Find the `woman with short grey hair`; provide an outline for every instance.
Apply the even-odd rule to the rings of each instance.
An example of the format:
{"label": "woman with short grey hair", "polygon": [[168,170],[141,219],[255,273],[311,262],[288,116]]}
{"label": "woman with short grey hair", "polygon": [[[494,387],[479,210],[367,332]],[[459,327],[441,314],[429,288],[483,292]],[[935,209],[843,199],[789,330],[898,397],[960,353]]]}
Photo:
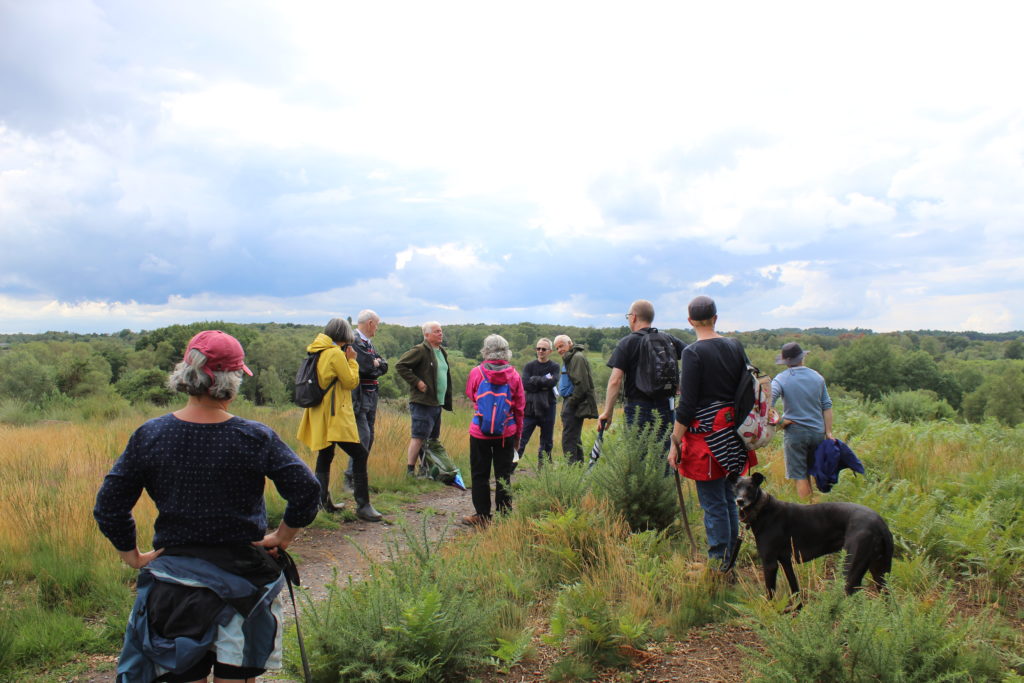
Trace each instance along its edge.
{"label": "woman with short grey hair", "polygon": [[178,363],[168,378],[167,385],[171,391],[196,396],[208,395],[218,400],[232,400],[237,396],[242,380],[243,370],[221,371],[207,371],[207,357],[196,349],[190,349],[184,360]]}
{"label": "woman with short grey hair", "polygon": [[475,513],[462,519],[464,525],[485,527],[491,519],[490,479],[493,465],[495,481],[495,506],[499,512],[506,512],[511,508],[510,481],[514,465],[514,453],[523,424],[525,397],[521,378],[510,363],[511,353],[508,342],[500,335],[492,334],[485,338],[481,352],[484,362],[470,371],[465,394],[473,401],[474,415],[469,428],[470,438],[470,464],[472,484],[472,497]]}
{"label": "woman with short grey hair", "polygon": [[499,360],[510,361],[513,356],[508,343],[503,337],[497,334],[491,334],[484,339],[481,351],[481,356],[483,360]]}
{"label": "woman with short grey hair", "polygon": [[317,377],[320,386],[326,388],[324,398],[319,404],[304,409],[297,436],[299,440],[317,454],[315,472],[322,489],[321,505],[326,512],[340,511],[344,506],[334,504],[329,490],[330,472],[336,444],[351,458],[352,466],[353,494],[357,505],[356,516],[365,521],[378,522],[383,518],[370,502],[367,467],[368,453],[360,441],[352,402],[352,390],[360,383],[356,350],[353,346],[354,333],[349,322],[343,318],[334,318],[325,325],[324,329],[306,349],[309,354],[320,354],[317,364]]}
{"label": "woman with short grey hair", "polygon": [[[287,548],[299,529],[315,519],[320,488],[304,462],[266,425],[229,414],[228,408],[238,392],[243,373],[250,375],[240,343],[229,334],[209,329],[194,336],[167,382],[172,389],[189,395],[184,408],[148,421],[135,431],[98,492],[93,513],[99,527],[129,566],[139,570],[136,601],[129,617],[118,673],[126,680],[176,682],[206,680],[212,669],[216,681],[253,680],[267,669],[281,667],[281,590],[286,580],[271,554]],[[139,552],[132,510],[144,490],[157,507],[152,551]],[[287,503],[279,528],[269,532],[263,494],[268,477]],[[224,606],[237,600],[250,605],[243,614]]]}

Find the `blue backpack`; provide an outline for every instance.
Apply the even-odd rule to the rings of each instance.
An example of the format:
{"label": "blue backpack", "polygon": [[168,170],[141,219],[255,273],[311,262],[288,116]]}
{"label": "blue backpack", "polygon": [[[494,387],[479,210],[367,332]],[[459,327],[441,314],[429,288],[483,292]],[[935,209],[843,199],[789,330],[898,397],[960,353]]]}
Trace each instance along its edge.
{"label": "blue backpack", "polygon": [[475,393],[476,410],[474,414],[473,421],[485,436],[502,436],[506,426],[513,421],[510,398],[510,388],[508,384],[493,384],[486,379],[482,380]]}

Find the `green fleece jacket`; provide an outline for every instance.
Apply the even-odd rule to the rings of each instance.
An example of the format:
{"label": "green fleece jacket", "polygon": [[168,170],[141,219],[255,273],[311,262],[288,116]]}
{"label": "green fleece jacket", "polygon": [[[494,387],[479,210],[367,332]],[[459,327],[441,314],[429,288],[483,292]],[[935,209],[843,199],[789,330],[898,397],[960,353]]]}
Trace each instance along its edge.
{"label": "green fleece jacket", "polygon": [[[410,402],[431,406],[439,405],[437,398],[437,364],[433,347],[425,341],[404,353],[395,366],[396,371],[402,379],[406,381],[410,388]],[[447,375],[447,386],[443,408],[452,411],[452,384],[450,366]],[[426,385],[426,392],[420,392],[416,386],[421,379]],[[446,350],[442,346],[440,350],[447,363],[448,356]]]}

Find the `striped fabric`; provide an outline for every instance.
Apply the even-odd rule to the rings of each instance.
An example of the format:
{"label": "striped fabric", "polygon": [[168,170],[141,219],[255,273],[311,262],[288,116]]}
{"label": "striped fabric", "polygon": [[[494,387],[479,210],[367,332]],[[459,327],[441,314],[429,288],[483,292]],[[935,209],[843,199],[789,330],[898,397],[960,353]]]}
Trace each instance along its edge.
{"label": "striped fabric", "polygon": [[[734,405],[728,401],[718,401],[697,409],[696,416],[687,431],[702,436],[712,455],[722,468],[731,473],[742,474],[746,465],[748,454],[735,431]],[[715,430],[716,421],[720,427]],[[719,415],[727,410],[727,414]]]}

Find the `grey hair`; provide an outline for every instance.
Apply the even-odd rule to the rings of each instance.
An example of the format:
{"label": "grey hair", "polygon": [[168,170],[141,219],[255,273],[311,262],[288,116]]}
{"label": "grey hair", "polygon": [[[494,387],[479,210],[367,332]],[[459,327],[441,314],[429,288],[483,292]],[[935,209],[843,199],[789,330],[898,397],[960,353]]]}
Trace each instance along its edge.
{"label": "grey hair", "polygon": [[176,366],[169,376],[167,386],[172,391],[184,393],[192,396],[209,395],[214,399],[223,400],[233,399],[237,396],[242,379],[243,370],[221,371],[212,371],[212,379],[205,369],[207,358],[203,353],[196,349],[191,349],[184,360]]}
{"label": "grey hair", "polygon": [[566,343],[573,347],[573,342],[569,336],[564,334],[561,334],[556,336],[554,340],[554,344],[556,345],[561,342]]}
{"label": "grey hair", "polygon": [[350,344],[354,342],[354,333],[350,324],[345,318],[334,318],[327,323],[324,329],[323,333],[332,339],[337,345]]}
{"label": "grey hair", "polygon": [[505,338],[497,334],[491,334],[484,339],[481,354],[483,360],[501,360],[510,361],[512,357],[512,353],[510,349],[509,344]]}
{"label": "grey hair", "polygon": [[535,346],[541,343],[542,342],[546,342],[549,348],[549,350],[553,349],[553,342],[549,339],[545,337],[540,338],[536,341]]}
{"label": "grey hair", "polygon": [[421,327],[422,334],[425,336],[428,334],[433,327],[441,327],[441,324],[437,321],[429,321],[424,323]]}
{"label": "grey hair", "polygon": [[371,309],[364,309],[358,314],[357,319],[357,325],[361,325],[374,320],[379,321],[380,317],[376,312]]}

